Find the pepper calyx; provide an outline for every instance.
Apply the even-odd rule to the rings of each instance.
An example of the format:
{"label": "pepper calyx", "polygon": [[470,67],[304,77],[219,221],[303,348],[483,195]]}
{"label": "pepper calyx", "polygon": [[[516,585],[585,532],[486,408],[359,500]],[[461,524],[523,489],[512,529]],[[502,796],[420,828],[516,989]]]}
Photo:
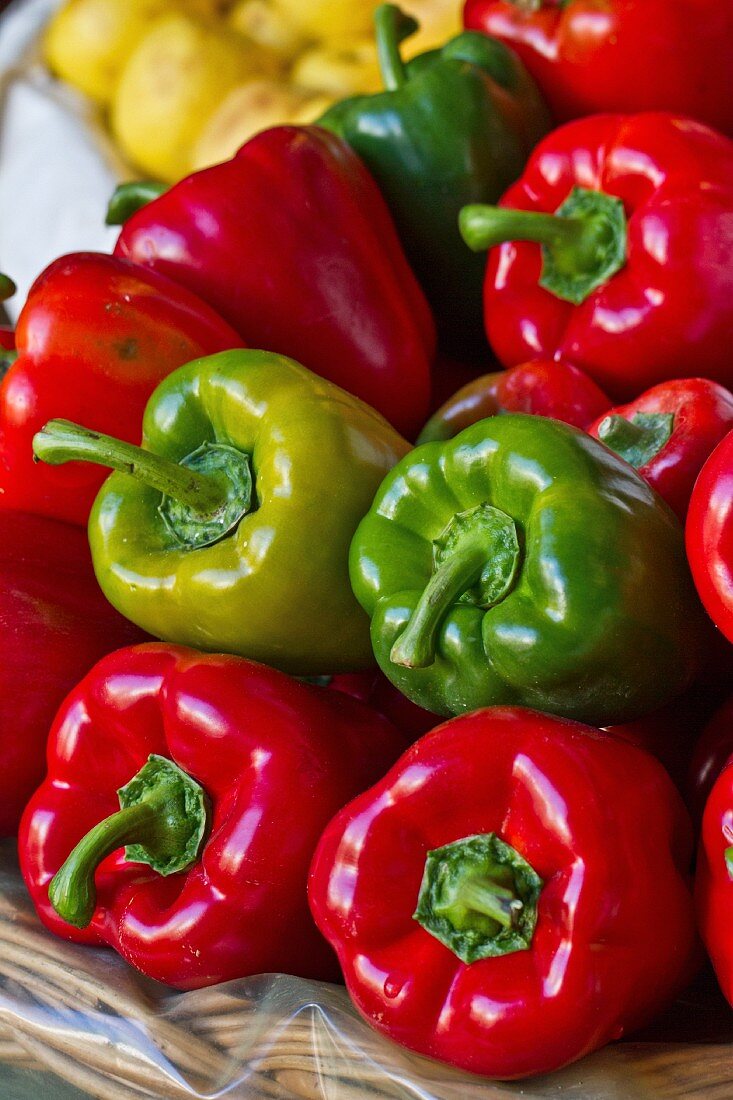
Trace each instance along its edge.
{"label": "pepper calyx", "polygon": [[125,858],[131,862],[148,864],[159,874],[166,876],[185,871],[198,859],[209,825],[209,803],[203,787],[168,758],[153,754],[139,772],[118,791],[120,810],[100,822],[81,839],[49,884],[49,901],[60,917],[76,927],[85,928],[92,921],[96,904],[95,871],[101,862],[119,848],[125,847]]}
{"label": "pepper calyx", "polygon": [[614,414],[605,417],[598,426],[598,438],[608,447],[635,468],[639,469],[645,466],[661,452],[671,438],[674,429],[675,417],[673,413],[644,413],[640,412],[633,415],[630,419]]}
{"label": "pepper calyx", "polygon": [[541,244],[543,263],[539,285],[559,299],[579,305],[624,267],[627,259],[627,222],[622,200],[603,192],[575,187],[554,214],[477,204],[464,207],[459,215],[459,227],[465,243],[476,252],[510,241],[528,241]]}
{"label": "pepper calyx", "polygon": [[393,664],[409,668],[424,668],[434,663],[437,633],[442,621],[454,603],[469,603],[487,610],[501,602],[514,588],[521,557],[516,525],[511,516],[485,502],[472,509],[455,515],[443,532],[433,543],[434,571],[405,629],[392,647],[390,659]]}
{"label": "pepper calyx", "polygon": [[531,866],[517,851],[494,833],[469,836],[428,852],[416,910],[412,918],[448,948],[464,963],[470,964],[480,960],[530,949],[537,920],[537,905],[544,883]]}
{"label": "pepper calyx", "polygon": [[183,547],[194,549],[212,545],[224,538],[235,529],[243,517],[252,510],[254,484],[249,456],[229,445],[206,442],[179,463],[180,467],[197,472],[220,487],[222,494],[222,504],[209,516],[198,514],[183,502],[170,495],[164,496],[159,506],[159,512],[171,533]]}

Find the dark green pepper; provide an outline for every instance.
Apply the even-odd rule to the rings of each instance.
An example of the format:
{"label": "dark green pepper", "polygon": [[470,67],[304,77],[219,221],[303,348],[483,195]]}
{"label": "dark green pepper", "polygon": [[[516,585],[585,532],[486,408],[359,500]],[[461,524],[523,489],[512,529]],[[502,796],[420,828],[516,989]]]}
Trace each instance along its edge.
{"label": "dark green pepper", "polygon": [[409,259],[433,307],[442,334],[458,351],[485,343],[482,310],[482,287],[486,258],[469,253],[457,229],[460,209],[469,203],[494,203],[522,172],[530,152],[549,128],[549,117],[535,86],[516,55],[502,43],[477,32],[463,32],[440,49],[421,54],[405,65],[400,54],[399,44],[418,29],[418,23],[392,4],[382,4],[374,14],[380,63],[386,91],[376,95],[351,98],[329,109],[317,123],[345,139],[366,163],[388,202]]}
{"label": "dark green pepper", "polygon": [[497,704],[519,704],[600,725],[624,722],[654,710],[683,690],[697,671],[705,621],[687,569],[682,529],[668,507],[630,466],[578,429],[553,420],[517,413],[478,422],[449,441],[423,444],[405,457],[387,476],[352,542],[350,569],[355,594],[372,619],[372,642],[379,665],[392,682],[416,704],[445,716]]}

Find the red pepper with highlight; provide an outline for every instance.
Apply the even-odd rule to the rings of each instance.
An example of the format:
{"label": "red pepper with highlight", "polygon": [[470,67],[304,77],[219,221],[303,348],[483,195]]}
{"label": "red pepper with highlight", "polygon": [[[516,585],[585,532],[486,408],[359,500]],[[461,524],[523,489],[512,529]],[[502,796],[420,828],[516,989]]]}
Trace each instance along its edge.
{"label": "red pepper with highlight", "polygon": [[697,476],[714,449],[733,427],[733,393],[718,384],[703,378],[690,378],[661,383],[628,404],[613,408],[588,428],[589,433],[600,440],[632,465],[672,508],[683,524]]}
{"label": "red pepper with highlight", "polygon": [[[121,231],[115,253],[167,275],[193,290],[222,314],[250,346],[287,355],[375,407],[404,435],[413,437],[429,413],[430,369],[435,349],[435,329],[429,306],[408,264],[386,204],[362,162],[340,138],[316,127],[275,127],[256,135],[229,161],[191,175],[149,203],[147,191]],[[112,217],[120,221],[138,204],[136,185],[128,185],[114,205]]]}
{"label": "red pepper with highlight", "polygon": [[535,360],[506,370],[484,375],[469,382],[451,396],[426,424],[418,438],[419,443],[452,438],[465,428],[484,418],[507,412],[520,412],[553,418],[583,428],[610,407],[610,400],[590,377],[569,363],[546,360]]}
{"label": "red pepper with highlight", "polygon": [[306,888],[309,862],[323,828],[339,808],[386,771],[404,747],[404,739],[384,718],[347,696],[301,683],[265,666],[231,656],[212,656],[159,643],[121,650],[99,663],[69,696],[56,717],[48,742],[48,775],[26,809],[19,835],[20,868],[42,921],[53,933],[82,944],[109,944],[146,975],[180,989],[192,989],[263,972],[281,972],[321,979],[337,978],[336,960],[309,917]]}
{"label": "red pepper with highlight", "polygon": [[43,777],[48,730],[65,696],[99,659],[116,648],[143,640],[146,636],[124,618],[105,600],[95,578],[85,532],[77,527],[35,515],[6,510],[0,511],[0,642],[3,655],[0,670],[0,836],[15,835],[25,805]]}
{"label": "red pepper with highlight", "polygon": [[467,0],[464,11],[465,28],[485,32],[513,48],[537,83],[558,123],[595,113],[667,110],[690,116],[733,136],[733,102],[730,85],[730,58],[733,51],[733,7],[718,0],[586,0]]}
{"label": "red pepper with highlight", "polygon": [[690,822],[681,799],[660,763],[635,746],[580,724],[519,708],[492,708],[454,719],[427,734],[408,750],[381,781],[342,810],[328,826],[317,848],[310,874],[309,894],[315,921],[337,951],[350,995],[367,1022],[403,1046],[476,1073],[507,1080],[550,1072],[645,1024],[683,988],[697,965],[693,901],[687,878],[692,845]]}
{"label": "red pepper with highlight", "polygon": [[715,782],[729,758],[733,755],[733,694],[714,713],[695,745],[687,774],[686,799],[694,821],[699,821],[702,817],[705,805]]}
{"label": "red pepper with highlight", "polygon": [[703,125],[667,114],[651,113],[635,115],[603,115],[568,123],[538,144],[521,179],[505,193],[499,206],[465,206],[460,217],[464,239],[474,250],[490,249],[484,292],[486,331],[495,354],[506,368],[537,357],[568,360],[586,372],[615,400],[630,400],[657,383],[689,376],[692,363],[696,373],[733,389],[733,264],[733,142]]}
{"label": "red pepper with highlight", "polygon": [[702,602],[714,623],[729,641],[733,643],[733,431],[730,431],[707,460],[695,484],[690,503],[685,530],[687,554],[693,578]]}
{"label": "red pepper with highlight", "polygon": [[53,417],[65,418],[136,444],[141,440],[143,410],[153,390],[172,370],[198,357],[243,345],[240,337],[211,308],[186,289],[164,277],[121,259],[98,253],[76,253],[56,259],[33,283],[16,329],[17,359],[11,364],[0,386],[0,508],[23,509],[85,526],[95,495],[108,474],[107,468],[76,462],[61,469],[33,462],[32,437]]}
{"label": "red pepper with highlight", "polygon": [[720,987],[728,1002],[733,1006],[733,937],[731,933],[731,913],[733,909],[733,757],[727,762],[715,781],[704,809],[696,872],[695,894],[700,932],[715,970]]}

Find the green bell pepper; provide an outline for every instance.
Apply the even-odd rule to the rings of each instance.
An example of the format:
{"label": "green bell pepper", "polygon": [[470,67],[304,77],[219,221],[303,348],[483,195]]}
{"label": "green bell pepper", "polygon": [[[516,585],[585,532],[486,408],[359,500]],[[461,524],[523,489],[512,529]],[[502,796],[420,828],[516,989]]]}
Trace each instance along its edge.
{"label": "green bell pepper", "polygon": [[438,714],[453,715],[496,704],[523,705],[598,725],[621,723],[656,709],[686,687],[698,667],[705,625],[685,560],[683,532],[671,511],[629,465],[580,430],[553,420],[518,413],[477,422],[449,441],[427,443],[416,448],[389,473],[351,543],[350,565],[353,590],[372,619],[372,642],[378,662],[389,679],[415,703]]}
{"label": "green bell pepper", "polygon": [[389,205],[409,259],[433,307],[441,331],[458,351],[485,343],[481,300],[486,258],[469,252],[458,230],[459,211],[466,204],[495,202],[523,171],[528,155],[550,126],[549,117],[535,85],[516,55],[502,43],[477,32],[463,32],[440,49],[421,54],[405,65],[400,54],[399,44],[418,29],[418,23],[392,4],[382,4],[375,13],[378,51],[386,92],[351,98],[330,108],[317,122],[346,140],[366,163]]}
{"label": "green bell pepper", "polygon": [[35,455],[52,465],[80,459],[114,467],[95,501],[88,527],[95,572],[105,595],[118,610],[157,638],[210,651],[224,651],[261,661],[291,673],[305,675],[369,667],[374,661],[369,638],[369,621],[352,594],[348,572],[349,543],[385,474],[410,447],[372,408],[289,359],[261,351],[235,350],[201,359],[175,371],[154,391],[145,412],[142,449],[61,421],[52,421],[34,440]]}

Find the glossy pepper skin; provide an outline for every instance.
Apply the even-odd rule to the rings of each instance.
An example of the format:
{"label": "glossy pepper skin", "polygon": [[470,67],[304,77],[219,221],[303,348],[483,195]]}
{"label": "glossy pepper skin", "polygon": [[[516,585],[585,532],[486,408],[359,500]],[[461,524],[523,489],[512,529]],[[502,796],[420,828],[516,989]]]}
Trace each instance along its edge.
{"label": "glossy pepper skin", "polygon": [[458,228],[458,213],[466,203],[495,202],[521,172],[532,149],[549,128],[549,117],[533,83],[513,52],[497,41],[469,31],[451,40],[441,49],[422,53],[406,64],[400,55],[400,42],[418,30],[418,23],[393,4],[381,4],[375,14],[376,33],[385,90],[377,95],[353,97],[330,108],[317,123],[344,138],[365,163],[378,184],[391,210],[407,256],[431,303],[442,336],[458,346],[482,343],[481,291],[485,265],[464,247]]}
{"label": "glossy pepper skin", "polygon": [[688,559],[699,595],[712,620],[727,639],[733,643],[733,431],[730,431],[705,463],[693,489],[685,528]]}
{"label": "glossy pepper skin", "polygon": [[340,691],[357,699],[384,716],[411,741],[416,739],[436,726],[441,721],[437,716],[415,705],[393,686],[380,671],[341,674],[328,678],[326,686],[335,691]]}
{"label": "glossy pepper skin", "polygon": [[402,434],[415,433],[427,414],[430,395],[430,366],[435,348],[434,323],[426,301],[408,265],[386,205],[362,163],[342,140],[318,128],[278,127],[263,132],[244,145],[232,160],[191,175],[132,215],[122,230],[114,253],[173,278],[210,303],[240,333],[247,345],[288,355],[380,410]]}
{"label": "glossy pepper skin", "polygon": [[548,360],[535,360],[506,370],[484,375],[469,382],[455,393],[436,411],[420,433],[417,443],[438,441],[452,438],[465,428],[484,418],[508,412],[517,412],[553,418],[583,428],[610,407],[610,400],[586,374],[568,363]]}
{"label": "glossy pepper skin", "polygon": [[0,836],[15,835],[25,805],[43,777],[46,741],[51,722],[64,697],[101,657],[116,648],[144,640],[144,636],[109,605],[96,584],[85,534],[76,527],[39,516],[6,510],[0,511],[0,642],[4,656],[0,665]]}
{"label": "glossy pepper skin", "polygon": [[467,207],[462,214],[463,237],[475,248],[490,247],[484,294],[486,329],[492,348],[505,367],[536,357],[568,360],[585,371],[615,400],[630,400],[656,383],[690,375],[690,364],[702,376],[733,388],[733,358],[730,353],[730,333],[733,326],[733,269],[727,260],[733,246],[733,142],[700,124],[663,113],[599,116],[570,123],[549,135],[535,150],[521,179],[502,197],[500,208]]}
{"label": "glossy pepper skin", "polygon": [[733,899],[733,831],[731,827],[733,815],[733,758],[730,758],[716,779],[705,805],[696,869],[695,892],[699,929],[714,968],[721,989],[729,1003],[733,1005],[733,945],[730,916]]}
{"label": "glossy pepper skin", "polygon": [[85,526],[95,496],[107,473],[102,468],[79,464],[60,470],[33,463],[32,438],[48,419],[56,415],[78,420],[99,431],[113,432],[129,442],[139,443],[144,406],[156,385],[172,370],[197,357],[243,345],[240,336],[203,301],[165,277],[118,258],[96,253],[77,253],[55,260],[33,284],[17,324],[18,357],[0,385],[0,508],[24,509]]}
{"label": "glossy pepper skin", "polygon": [[[336,977],[335,959],[309,919],[306,890],[308,866],[321,831],[338,808],[387,770],[405,743],[385,719],[344,695],[301,684],[274,670],[230,656],[208,656],[180,648],[153,644],[121,650],[98,664],[71,694],[55,719],[48,742],[48,775],[26,809],[19,837],[22,872],[42,921],[56,934],[81,943],[109,944],[145,974],[180,989],[191,989],[252,974],[278,971],[318,978]],[[156,818],[113,825],[111,846],[97,844],[69,878],[62,874],[50,894],[74,926],[61,917],[49,900],[49,884],[78,842],[103,820],[120,809],[116,792],[141,770],[152,754],[172,762],[202,787],[206,807],[204,832],[182,857],[182,841],[166,832]],[[157,845],[157,858],[149,865],[132,851],[128,862],[122,845]],[[193,823],[198,807],[190,808],[190,795],[186,817]],[[182,858],[181,870],[169,870]]]}
{"label": "glossy pepper skin", "polygon": [[591,435],[598,438],[632,465],[672,508],[683,524],[696,479],[707,459],[718,444],[733,427],[733,393],[721,386],[704,378],[689,378],[662,383],[624,406],[611,408],[588,428]]}
{"label": "glossy pepper skin", "polygon": [[[421,738],[379,783],[342,810],[328,826],[316,850],[309,881],[310,906],[319,927],[337,951],[350,995],[366,1020],[394,1041],[426,1055],[492,1078],[511,1079],[552,1071],[645,1024],[692,976],[695,952],[693,903],[686,879],[692,845],[690,823],[680,798],[660,764],[642,750],[585,726],[524,709],[494,708],[455,719]],[[492,859],[475,858],[492,835],[501,846]]]}
{"label": "glossy pepper skin", "polygon": [[103,591],[114,606],[157,638],[206,650],[236,653],[302,676],[372,667],[369,623],[349,587],[348,560],[350,540],[383,477],[410,447],[376,411],[293,361],[269,352],[238,350],[195,361],[172,374],[154,391],[144,416],[143,448],[125,448],[60,421],[35,438],[36,453],[49,462],[63,462],[84,456],[91,461],[105,461],[117,469],[102,486],[90,517],[89,534],[95,570]]}
{"label": "glossy pepper skin", "polygon": [[733,136],[733,104],[730,97],[729,60],[733,46],[733,13],[729,5],[711,0],[570,0],[529,0],[467,0],[464,10],[465,27],[494,36],[515,49],[542,91],[558,123],[595,113],[667,110],[687,115]]}
{"label": "glossy pepper skin", "polygon": [[449,441],[424,444],[406,456],[386,478],[352,542],[350,564],[353,590],[372,619],[372,643],[381,669],[402,692],[423,708],[448,716],[495,704],[525,705],[600,725],[624,722],[654,710],[683,690],[695,675],[705,623],[688,572],[681,528],[667,507],[626,463],[578,429],[543,417],[509,414],[480,421]]}

